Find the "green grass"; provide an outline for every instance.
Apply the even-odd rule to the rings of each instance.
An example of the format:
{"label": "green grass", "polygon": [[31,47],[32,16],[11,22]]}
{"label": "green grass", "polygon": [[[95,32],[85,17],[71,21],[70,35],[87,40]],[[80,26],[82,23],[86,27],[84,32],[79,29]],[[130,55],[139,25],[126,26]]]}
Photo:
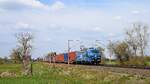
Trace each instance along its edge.
{"label": "green grass", "polygon": [[1,65],[0,66],[0,73],[5,72],[9,72],[14,73],[20,75],[21,71],[21,66],[22,68],[21,64],[3,64]]}
{"label": "green grass", "polygon": [[21,65],[19,64],[13,64],[9,65],[5,64],[4,65],[0,65],[0,73],[5,72],[5,71],[12,72],[18,75],[16,76],[18,77],[1,77],[0,80],[0,84],[150,84],[150,78],[145,78],[137,76],[135,76],[124,74],[117,73],[111,72],[104,70],[84,69],[86,68],[75,66],[77,67],[70,66],[70,67],[62,65],[56,65],[54,66],[43,63],[34,63],[33,66],[33,76],[31,77],[26,77],[22,75],[21,74]]}
{"label": "green grass", "polygon": [[146,62],[146,65],[149,66],[150,66],[150,62]]}
{"label": "green grass", "polygon": [[105,65],[106,64],[115,65],[119,64],[115,61],[106,61]]}

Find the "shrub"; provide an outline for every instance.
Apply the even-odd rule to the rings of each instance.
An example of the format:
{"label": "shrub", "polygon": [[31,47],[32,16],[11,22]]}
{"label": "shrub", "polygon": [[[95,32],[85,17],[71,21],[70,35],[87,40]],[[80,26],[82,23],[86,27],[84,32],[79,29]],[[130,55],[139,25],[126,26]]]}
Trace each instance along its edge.
{"label": "shrub", "polygon": [[135,65],[144,66],[144,61],[142,56],[133,56],[129,58],[131,59],[127,62],[125,63],[128,65]]}
{"label": "shrub", "polygon": [[2,72],[0,75],[0,77],[3,77],[1,78],[6,77],[16,77],[16,74],[14,73],[6,72]]}

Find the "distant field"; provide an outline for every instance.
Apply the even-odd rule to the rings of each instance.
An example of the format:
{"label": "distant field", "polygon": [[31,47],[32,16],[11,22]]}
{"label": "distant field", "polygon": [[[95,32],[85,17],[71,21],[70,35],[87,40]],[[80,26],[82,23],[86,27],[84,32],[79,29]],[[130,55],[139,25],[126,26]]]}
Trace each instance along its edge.
{"label": "distant field", "polygon": [[150,78],[148,78],[137,76],[129,75],[121,73],[116,73],[105,70],[95,70],[87,69],[80,67],[74,66],[76,67],[69,66],[71,67],[60,65],[51,65],[43,63],[34,63],[33,66],[33,76],[31,77],[26,77],[22,75],[21,74],[21,65],[19,64],[10,64],[0,65],[0,72],[1,74],[5,72],[12,73],[16,74],[10,77],[6,75],[6,76],[0,78],[0,84],[150,84]]}
{"label": "distant field", "polygon": [[105,64],[117,65],[117,62],[115,61],[106,61]]}
{"label": "distant field", "polygon": [[146,62],[147,66],[150,66],[150,62]]}
{"label": "distant field", "polygon": [[[112,65],[117,65],[119,64],[115,61],[106,61],[105,64]],[[150,66],[150,62],[145,62],[146,66]]]}

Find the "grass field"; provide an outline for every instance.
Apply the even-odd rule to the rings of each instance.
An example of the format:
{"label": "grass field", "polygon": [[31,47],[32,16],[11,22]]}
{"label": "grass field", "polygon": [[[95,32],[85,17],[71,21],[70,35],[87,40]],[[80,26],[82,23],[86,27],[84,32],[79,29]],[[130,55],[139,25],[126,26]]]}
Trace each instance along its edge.
{"label": "grass field", "polygon": [[110,64],[112,65],[116,65],[119,64],[115,61],[106,61],[105,64],[109,64],[108,65]]}
{"label": "grass field", "polygon": [[[110,72],[105,70],[101,70],[87,69],[80,67],[74,66],[76,67],[69,66],[71,67],[60,65],[51,65],[43,63],[34,63],[33,66],[33,76],[31,77],[26,77],[22,75],[21,74],[21,65],[19,64],[6,64],[0,65],[0,72],[1,74],[6,72],[8,73],[0,77],[0,84],[150,84],[150,78],[146,78],[138,76],[129,75],[127,74]],[[7,75],[10,74],[12,75]]]}
{"label": "grass field", "polygon": [[146,65],[149,66],[150,66],[150,62],[146,62]]}

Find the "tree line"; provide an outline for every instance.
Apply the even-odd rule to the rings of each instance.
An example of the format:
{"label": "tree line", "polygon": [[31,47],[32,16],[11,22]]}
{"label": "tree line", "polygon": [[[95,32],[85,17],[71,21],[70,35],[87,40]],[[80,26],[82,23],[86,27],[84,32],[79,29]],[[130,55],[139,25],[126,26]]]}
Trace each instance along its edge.
{"label": "tree line", "polygon": [[149,57],[145,57],[145,51],[148,46],[149,38],[149,29],[148,25],[141,23],[135,23],[131,25],[131,27],[125,30],[125,38],[123,40],[114,42],[108,44],[108,48],[111,54],[112,53],[114,55],[120,64],[136,65],[145,65],[144,59]]}

